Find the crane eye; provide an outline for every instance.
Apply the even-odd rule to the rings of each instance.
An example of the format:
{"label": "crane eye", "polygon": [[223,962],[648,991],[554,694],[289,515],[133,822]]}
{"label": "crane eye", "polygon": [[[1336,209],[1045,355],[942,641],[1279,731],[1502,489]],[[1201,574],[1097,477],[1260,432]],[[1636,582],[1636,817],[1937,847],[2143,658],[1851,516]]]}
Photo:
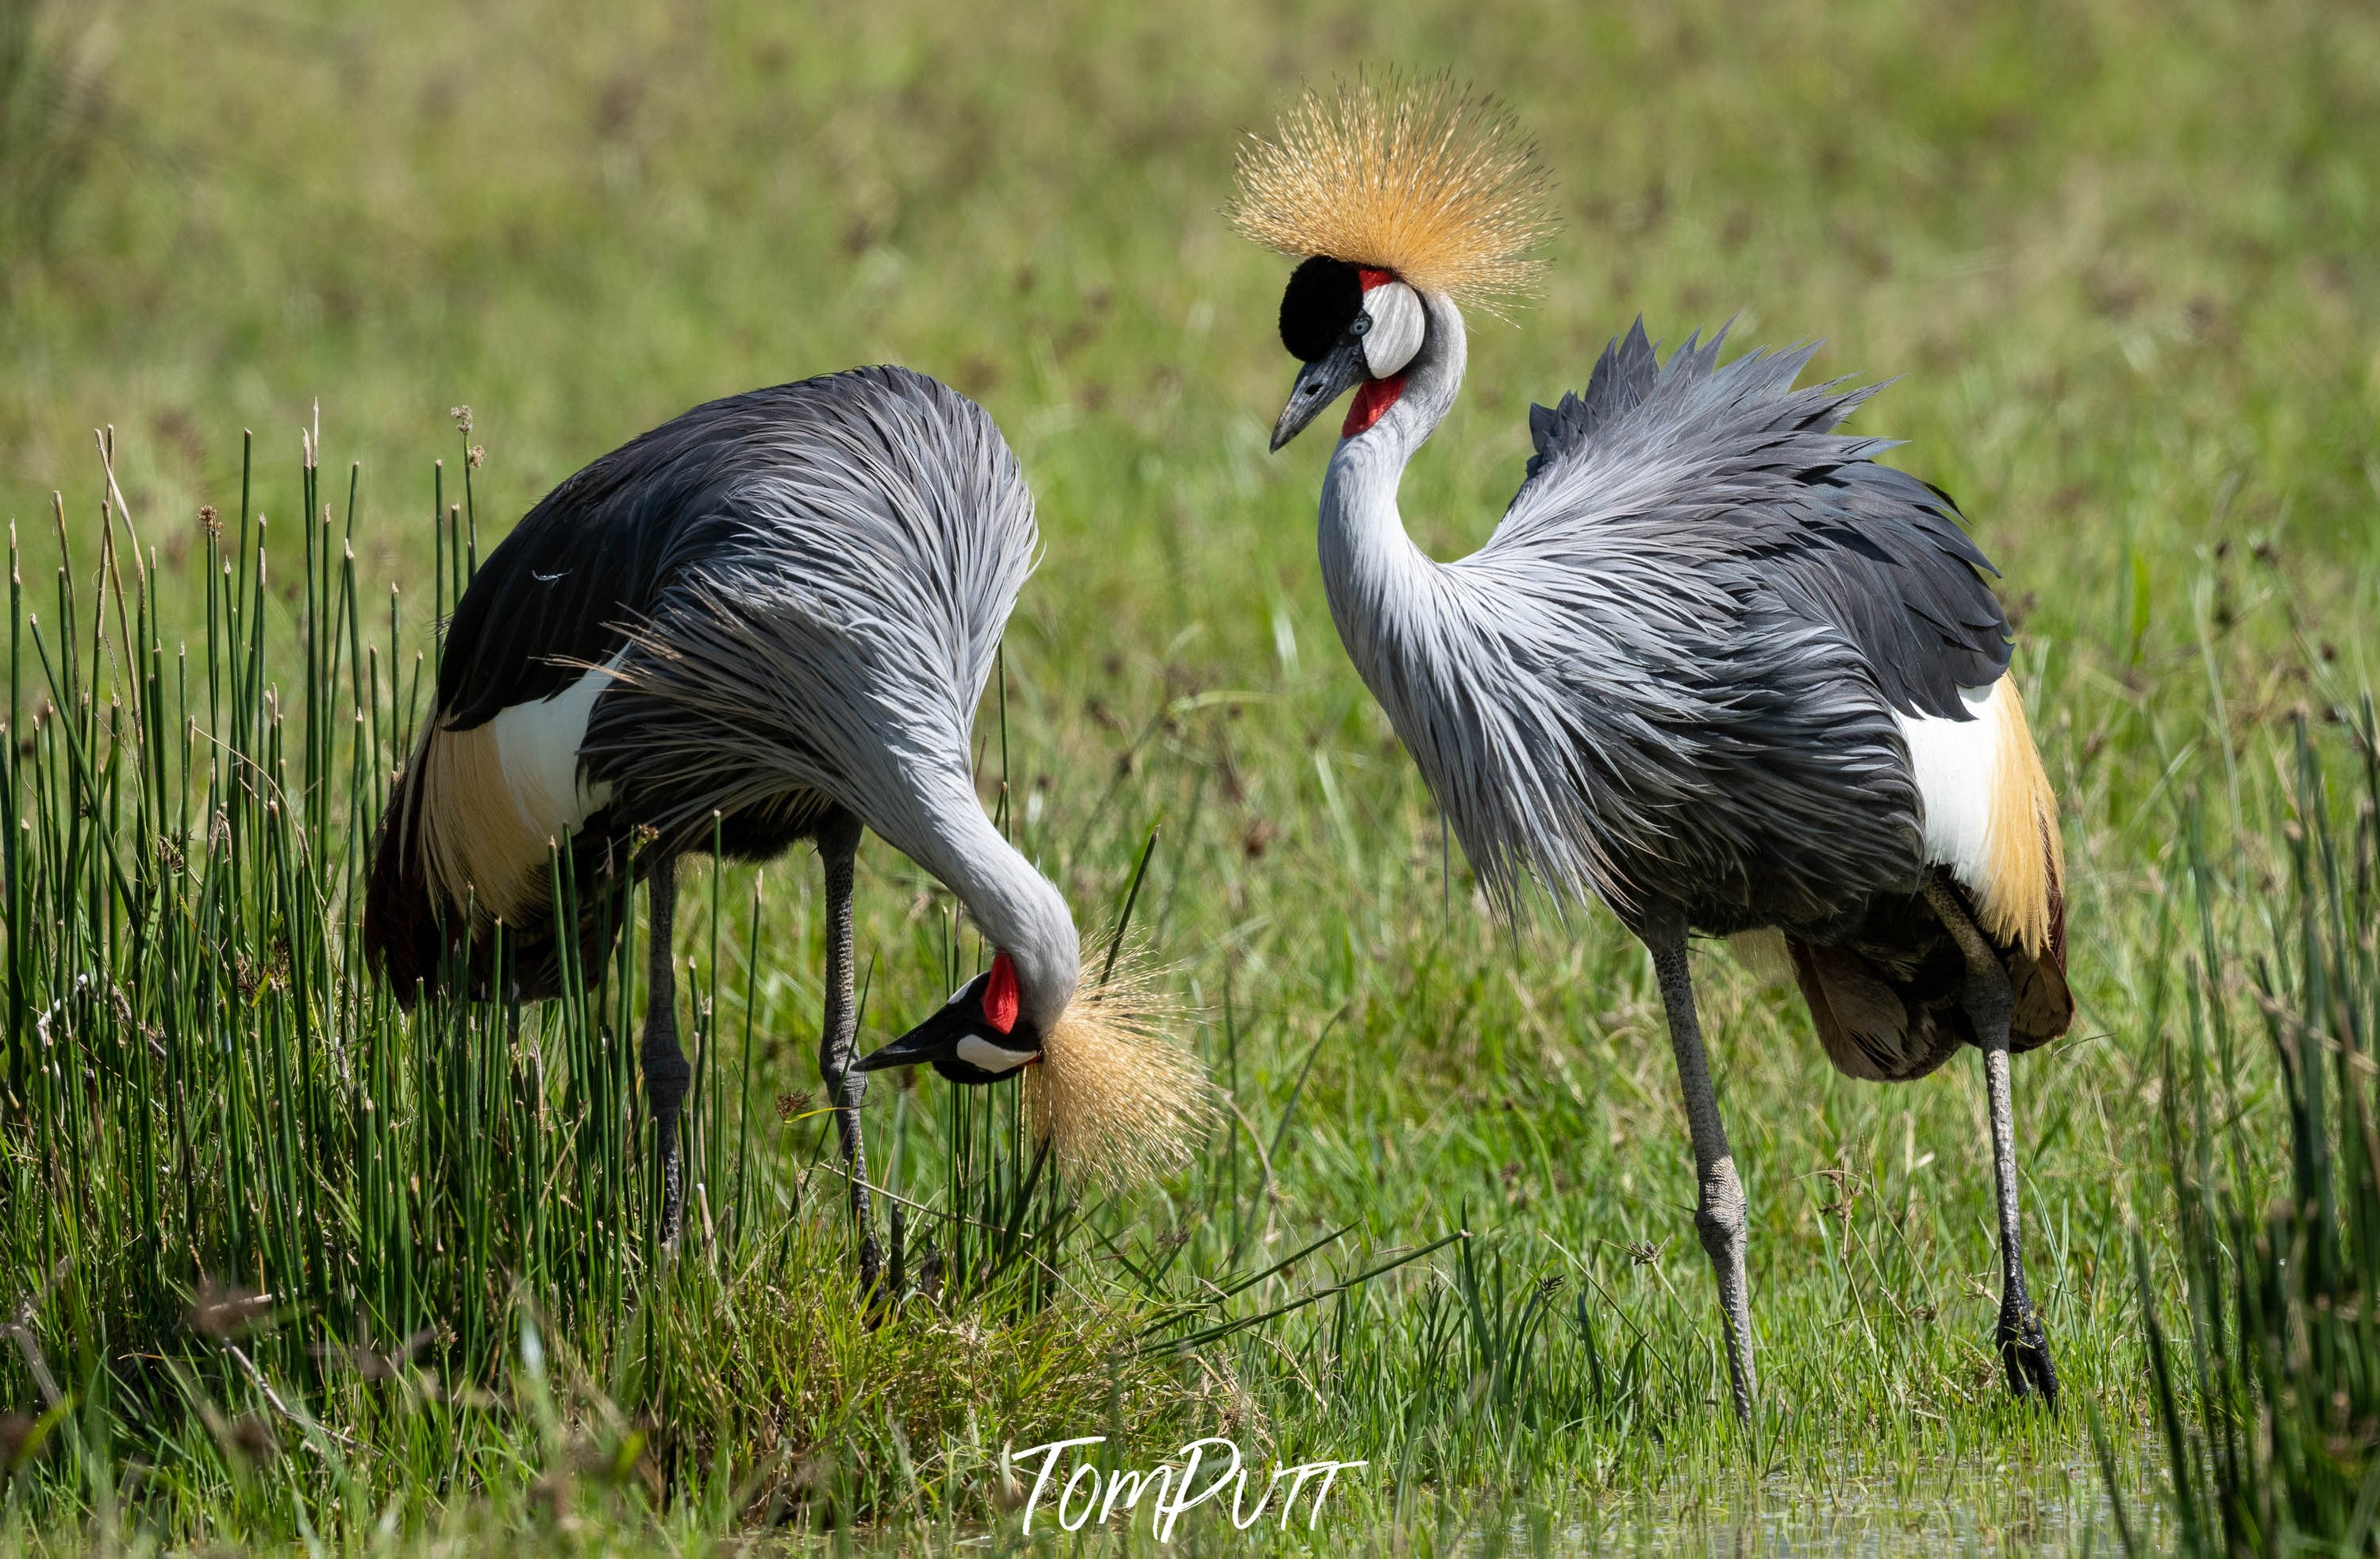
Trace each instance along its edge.
{"label": "crane eye", "polygon": [[1372,322],[1368,315],[1359,313],[1349,327],[1350,334],[1356,337],[1362,337],[1368,334],[1372,326]]}

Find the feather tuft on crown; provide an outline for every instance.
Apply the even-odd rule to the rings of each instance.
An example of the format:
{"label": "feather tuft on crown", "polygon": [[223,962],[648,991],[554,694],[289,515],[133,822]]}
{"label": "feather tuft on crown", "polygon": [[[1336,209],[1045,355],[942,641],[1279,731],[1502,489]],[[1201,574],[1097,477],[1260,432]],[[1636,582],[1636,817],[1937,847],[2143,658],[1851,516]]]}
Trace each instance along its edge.
{"label": "feather tuft on crown", "polygon": [[1545,263],[1529,253],[1554,232],[1547,177],[1531,143],[1507,111],[1440,74],[1415,80],[1398,77],[1340,82],[1330,98],[1309,87],[1270,139],[1250,134],[1238,157],[1236,196],[1226,213],[1241,234],[1287,255],[1318,255],[1392,272],[1410,285],[1488,311],[1535,291]]}

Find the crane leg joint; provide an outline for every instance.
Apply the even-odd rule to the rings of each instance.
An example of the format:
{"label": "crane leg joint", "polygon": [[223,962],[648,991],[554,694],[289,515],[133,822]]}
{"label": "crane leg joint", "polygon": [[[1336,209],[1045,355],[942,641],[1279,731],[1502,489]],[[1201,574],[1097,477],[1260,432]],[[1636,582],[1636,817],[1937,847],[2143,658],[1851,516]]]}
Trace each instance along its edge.
{"label": "crane leg joint", "polygon": [[1983,1054],[1994,1164],[2004,1289],[1994,1342],[2012,1394],[2022,1399],[2036,1396],[2055,1409],[2058,1387],[2043,1325],[2030,1297],[2023,1262],[2019,1202],[2020,1174],[2014,1139],[2010,1065],[2012,993],[2007,971],[1956,895],[1937,877],[1927,883],[1926,897],[1968,961],[1968,974],[1961,997]]}
{"label": "crane leg joint", "polygon": [[1741,1259],[1746,1246],[1748,1223],[1745,1199],[1730,1157],[1720,1161],[1712,1173],[1702,1175],[1695,1224],[1702,1247],[1714,1260]]}
{"label": "crane leg joint", "polygon": [[1698,1236],[1712,1264],[1724,1320],[1732,1402],[1739,1421],[1749,1422],[1758,1395],[1745,1261],[1748,1246],[1746,1201],[1719,1113],[1695,1008],[1686,942],[1687,927],[1682,910],[1667,905],[1649,914],[1639,931],[1652,955],[1667,1014],[1696,1164],[1699,1191],[1695,1221]]}

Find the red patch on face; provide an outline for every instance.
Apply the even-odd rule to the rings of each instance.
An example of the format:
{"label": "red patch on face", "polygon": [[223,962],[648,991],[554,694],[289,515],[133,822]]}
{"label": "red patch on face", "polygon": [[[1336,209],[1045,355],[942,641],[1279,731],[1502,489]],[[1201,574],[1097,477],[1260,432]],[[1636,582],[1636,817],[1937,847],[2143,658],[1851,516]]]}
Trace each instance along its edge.
{"label": "red patch on face", "polygon": [[1359,268],[1359,278],[1361,289],[1366,292],[1397,279],[1393,272],[1380,269]]}
{"label": "red patch on face", "polygon": [[1342,438],[1355,436],[1372,428],[1399,397],[1404,386],[1405,375],[1399,374],[1386,379],[1366,381],[1358,389],[1352,402],[1342,430]]}
{"label": "red patch on face", "polygon": [[982,997],[983,1017],[989,1026],[1004,1036],[1012,1031],[1018,1017],[1020,1005],[1019,989],[1014,966],[1008,955],[1002,952],[996,955]]}

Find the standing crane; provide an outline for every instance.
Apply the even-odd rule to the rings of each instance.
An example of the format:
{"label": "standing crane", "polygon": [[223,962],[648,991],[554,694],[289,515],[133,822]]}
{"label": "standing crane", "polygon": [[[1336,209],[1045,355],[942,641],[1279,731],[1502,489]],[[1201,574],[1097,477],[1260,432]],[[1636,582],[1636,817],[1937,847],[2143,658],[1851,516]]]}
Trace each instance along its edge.
{"label": "standing crane", "polygon": [[1650,951],[1681,1076],[1699,1186],[1695,1222],[1722,1299],[1734,1410],[1748,1419],[1758,1394],[1745,1269],[1746,1205],[1709,1074],[1690,976],[1688,936],[1780,932],[1827,1056],[1852,1078],[1893,1082],[1930,1074],[1963,1043],[1981,1049],[1989,1100],[2003,1284],[1996,1342],[2011,1391],[2056,1404],[2057,1379],[2022,1266],[2008,1057],[2061,1035],[2070,1023],[2057,808],[2010,676],[2011,631],[1949,496],[1876,460],[1888,442],[1837,431],[1874,389],[1794,383],[1813,348],[1719,359],[1718,338],[1660,357],[1639,323],[1603,352],[1584,392],[1530,414],[1535,454],[1505,517],[1476,553],[1440,564],[1408,540],[1396,498],[1402,469],[1452,406],[1467,360],[1463,308],[1523,292],[1537,271],[1526,253],[1549,231],[1542,168],[1506,115],[1440,79],[1309,92],[1272,139],[1250,138],[1231,216],[1245,235],[1299,260],[1281,305],[1281,339],[1303,366],[1270,440],[1277,452],[1346,390],[1355,390],[1322,485],[1318,548],[1330,609],[1349,654],[1413,756],[1494,905],[1515,918],[1531,877],[1560,900],[1604,902]]}
{"label": "standing crane", "polygon": [[[849,1175],[864,1278],[876,1267],[859,1114],[868,1070],[925,1063],[956,1084],[986,1084],[1030,1068],[1036,1118],[1062,1167],[1109,1175],[1160,1167],[1185,1156],[1204,1083],[1194,1061],[1138,1021],[1124,992],[1079,991],[1080,943],[1065,899],[997,829],[978,803],[969,753],[971,719],[1038,543],[1031,497],[1012,451],[982,408],[932,378],[884,366],[853,370],[701,405],[587,466],[543,498],[480,567],[449,624],[431,717],[394,789],[378,835],[363,923],[367,954],[407,1007],[424,992],[533,1001],[559,994],[563,935],[578,937],[581,968],[602,968],[624,885],[650,883],[650,988],[640,1054],[662,1177],[663,1241],[674,1239],[684,1212],[677,1116],[691,1073],[676,1035],[672,943],[679,857],[716,843],[734,859],[765,859],[809,839],[824,865],[828,934],[820,1067]],[[995,952],[990,965],[899,1041],[856,1060],[852,883],[862,827],[870,828],[950,887]],[[557,925],[552,873],[558,846],[580,891],[577,925]]]}

